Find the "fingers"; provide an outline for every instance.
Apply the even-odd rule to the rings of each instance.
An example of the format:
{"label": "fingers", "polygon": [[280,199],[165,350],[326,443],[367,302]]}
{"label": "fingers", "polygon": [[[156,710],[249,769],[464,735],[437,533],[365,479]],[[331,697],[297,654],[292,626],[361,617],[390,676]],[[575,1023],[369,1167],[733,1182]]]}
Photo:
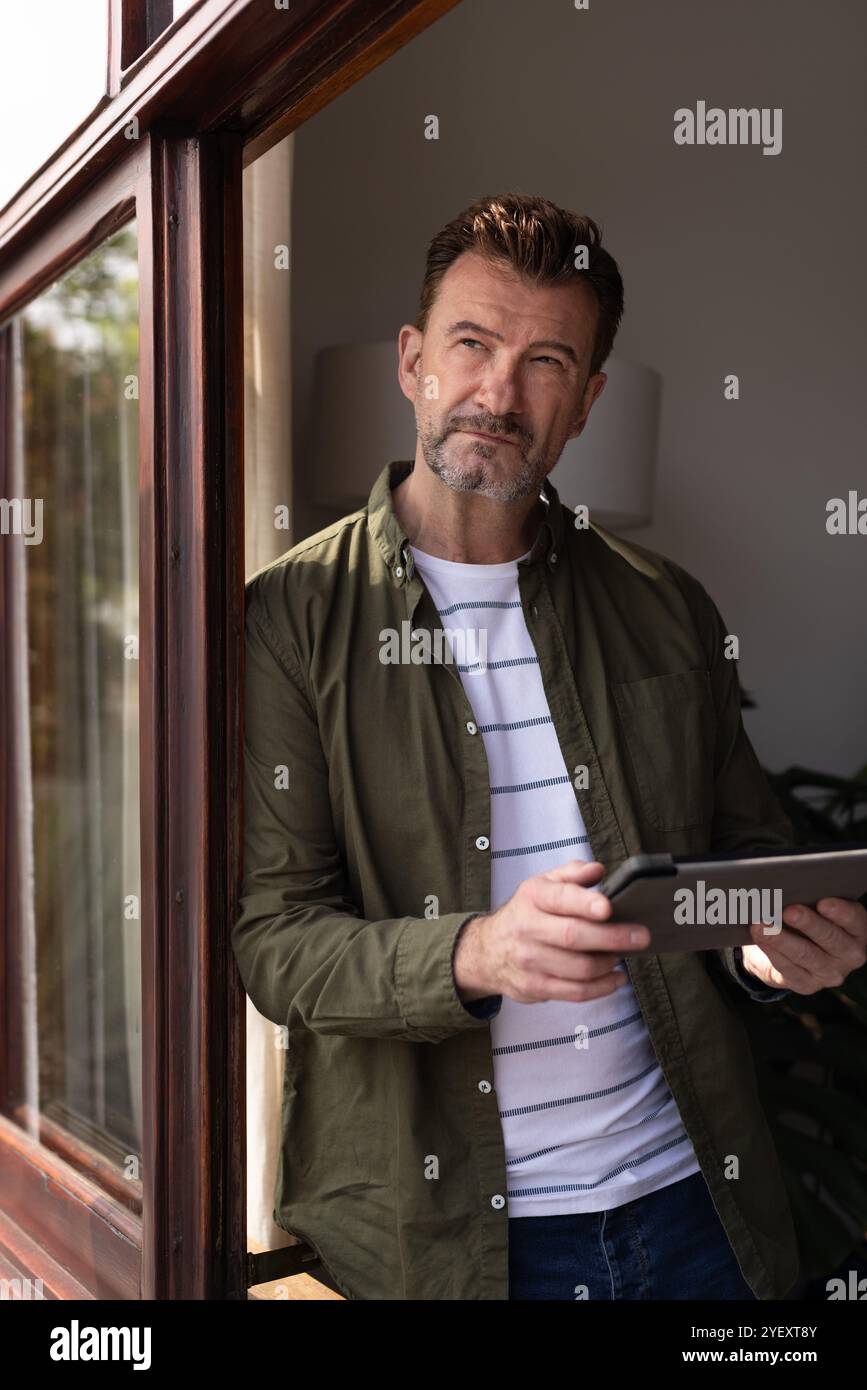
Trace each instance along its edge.
{"label": "fingers", "polygon": [[651,937],[648,928],[641,923],[634,922],[598,925],[580,918],[562,919],[553,929],[554,935],[547,937],[565,950],[594,952],[599,951],[615,952],[619,955],[644,950],[650,943]]}
{"label": "fingers", "polygon": [[629,983],[629,978],[625,971],[613,970],[595,980],[583,982],[542,975],[531,975],[521,980],[519,990],[508,989],[507,994],[518,1002],[537,1002],[553,1000],[580,1003],[612,994]]}
{"label": "fingers", "polygon": [[572,882],[585,885],[595,883],[604,876],[605,870],[603,865],[597,861],[591,861],[571,860],[536,877],[557,882]]}
{"label": "fingers", "polygon": [[815,948],[836,958],[845,954],[850,945],[850,935],[843,927],[832,920],[803,905],[792,905],[783,912],[783,921],[796,930],[783,933],[787,936],[799,935],[815,944]]}
{"label": "fingers", "polygon": [[537,940],[526,945],[523,950],[517,946],[510,963],[520,970],[564,980],[583,982],[596,980],[610,973],[621,957],[615,952],[576,952],[541,943]]}
{"label": "fingers", "polygon": [[626,953],[640,951],[649,946],[651,938],[648,928],[639,922],[597,923],[580,915],[566,916],[530,909],[526,920],[528,929],[537,942],[543,942],[564,952],[606,952],[621,956]]}
{"label": "fingers", "polygon": [[[815,992],[820,989],[840,985],[854,965],[847,964],[847,959],[852,950],[847,932],[823,921],[808,909],[801,909],[817,919],[815,923],[803,918],[799,931],[785,927],[777,935],[765,935],[762,924],[752,924],[751,935],[772,966],[786,982],[784,986],[800,992]],[[804,989],[805,979],[810,985]]]}
{"label": "fingers", "polygon": [[[835,898],[823,898],[816,905],[816,911],[850,934],[856,943],[867,948],[867,907],[860,902]],[[800,910],[801,905],[793,905],[787,911]],[[792,916],[793,925],[800,927]]]}
{"label": "fingers", "polygon": [[[553,881],[545,874],[526,881],[528,897],[525,920],[533,935],[553,946],[572,951],[580,950],[622,953],[645,948],[650,942],[650,932],[641,922],[607,924],[612,911],[611,901],[596,890],[568,881]],[[574,866],[568,865],[560,867],[570,871]]]}
{"label": "fingers", "polygon": [[[826,953],[845,975],[864,964],[867,953],[867,910],[859,903],[836,899],[823,899],[817,905],[818,911],[801,904],[792,904],[784,910],[783,920],[796,930],[780,933],[786,937],[805,937],[820,951]],[[770,944],[775,944],[773,938],[767,938]],[[790,950],[788,942],[783,949]],[[796,963],[802,963],[799,956]]]}
{"label": "fingers", "polygon": [[642,951],[650,945],[651,936],[647,927],[638,922],[598,924],[579,917],[565,917],[549,914],[530,908],[524,921],[524,933],[527,944],[538,950],[540,943],[565,955],[585,952],[611,954],[616,960],[625,954]]}
{"label": "fingers", "polygon": [[790,904],[783,912],[784,928],[777,934],[766,934],[761,924],[753,924],[751,933],[756,945],[744,949],[750,953],[750,965],[765,983],[806,994],[843,984],[848,974],[862,966],[867,958],[867,910],[862,903],[842,899],[827,898],[819,900],[814,909],[804,904]]}
{"label": "fingers", "polygon": [[807,971],[780,957],[778,965],[774,964],[764,949],[760,949],[758,945],[753,944],[743,947],[743,957],[745,961],[749,960],[750,972],[767,985],[775,989],[785,988],[801,994],[815,993],[821,987]]}
{"label": "fingers", "polygon": [[569,916],[598,917],[601,921],[610,916],[611,910],[610,900],[596,888],[592,887],[592,882],[602,874],[579,874],[580,870],[601,869],[601,866],[576,865],[565,865],[550,875],[544,874],[527,880],[524,886],[535,906],[546,912]]}

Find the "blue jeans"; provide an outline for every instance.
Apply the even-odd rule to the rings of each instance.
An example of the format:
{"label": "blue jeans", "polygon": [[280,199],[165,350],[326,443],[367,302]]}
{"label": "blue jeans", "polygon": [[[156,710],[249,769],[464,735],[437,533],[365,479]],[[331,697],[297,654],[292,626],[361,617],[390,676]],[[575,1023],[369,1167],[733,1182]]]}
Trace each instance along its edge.
{"label": "blue jeans", "polygon": [[509,1298],[524,1300],[756,1300],[744,1278],[700,1171],[684,1179],[608,1211],[509,1219]]}

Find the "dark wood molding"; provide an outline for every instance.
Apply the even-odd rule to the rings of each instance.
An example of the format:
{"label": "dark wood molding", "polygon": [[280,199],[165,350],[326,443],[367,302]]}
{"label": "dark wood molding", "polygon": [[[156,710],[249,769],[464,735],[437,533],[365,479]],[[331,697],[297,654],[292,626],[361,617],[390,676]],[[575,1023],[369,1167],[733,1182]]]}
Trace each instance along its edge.
{"label": "dark wood molding", "polygon": [[67,1128],[23,1103],[12,1108],[9,1117],[43,1146],[55,1152],[71,1166],[89,1178],[98,1188],[139,1218],[141,1214],[141,1180],[125,1178],[118,1163],[112,1162],[90,1145],[75,1137]]}
{"label": "dark wood molding", "polygon": [[252,141],[244,161],[248,162],[333,99],[455,5],[460,0],[294,0],[289,9],[276,9],[272,0],[206,0],[170,26],[123,75],[121,89],[93,114],[0,212],[0,255],[9,255],[116,160],[128,145],[132,118],[137,120],[140,138],[160,125],[194,133],[236,131]]}
{"label": "dark wood molding", "polygon": [[0,1211],[0,1278],[25,1280],[29,1282],[29,1295],[30,1299],[63,1300],[88,1301],[96,1298],[92,1291],[74,1278],[21,1228]]}
{"label": "dark wood molding", "polygon": [[141,322],[142,400],[153,401],[153,417],[142,421],[141,575],[140,614],[142,882],[149,887],[142,918],[145,1070],[143,1170],[144,1298],[245,1298],[246,1294],[244,995],[231,951],[230,929],[237,910],[242,735],[240,721],[243,613],[243,359],[242,144],[239,135],[214,135],[200,139],[154,135],[151,139],[152,216],[140,239],[140,270],[152,293]]}
{"label": "dark wood molding", "polygon": [[120,89],[124,72],[131,67],[172,23],[173,11],[173,0],[109,0],[108,39],[108,72],[107,91],[110,96],[115,96]]}
{"label": "dark wood molding", "polygon": [[[19,934],[8,929],[17,920],[20,889],[17,808],[20,804],[16,773],[17,743],[14,719],[14,691],[15,663],[10,657],[16,638],[16,605],[12,602],[16,571],[20,561],[15,548],[0,535],[0,741],[0,1115],[18,1099],[20,1090],[22,1022],[20,980]],[[16,413],[15,367],[12,325],[0,326],[0,497],[10,498],[20,493],[13,473],[13,436]]]}

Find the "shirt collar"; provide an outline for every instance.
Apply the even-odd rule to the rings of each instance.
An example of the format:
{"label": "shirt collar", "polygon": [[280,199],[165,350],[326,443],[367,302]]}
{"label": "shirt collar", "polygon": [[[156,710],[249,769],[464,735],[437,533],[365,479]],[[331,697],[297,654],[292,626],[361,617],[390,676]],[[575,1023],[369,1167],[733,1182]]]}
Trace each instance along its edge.
{"label": "shirt collar", "polygon": [[[407,476],[414,466],[412,459],[389,462],[377,477],[370,492],[367,506],[369,534],[382,554],[395,582],[400,585],[413,578],[414,568],[409,541],[398,520],[393,507],[392,490]],[[559,496],[550,479],[546,478],[543,483],[541,496],[546,504],[546,510],[529,555],[519,564],[532,566],[545,560],[551,569],[557,564],[562,547],[564,531],[562,508]]]}

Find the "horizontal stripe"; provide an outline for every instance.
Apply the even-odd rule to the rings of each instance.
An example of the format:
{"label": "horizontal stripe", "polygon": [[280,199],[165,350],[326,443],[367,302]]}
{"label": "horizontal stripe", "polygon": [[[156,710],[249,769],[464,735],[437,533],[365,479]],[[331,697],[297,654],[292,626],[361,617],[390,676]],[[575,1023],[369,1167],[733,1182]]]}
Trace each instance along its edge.
{"label": "horizontal stripe", "polygon": [[483,733],[496,732],[507,732],[525,729],[553,723],[552,716],[548,715],[538,716],[512,722],[498,722],[478,725],[479,731]]}
{"label": "horizontal stripe", "polygon": [[688,1141],[688,1136],[685,1134],[659,1147],[640,1157],[622,1164],[608,1172],[594,1183],[573,1183],[550,1186],[525,1188],[507,1191],[508,1198],[526,1197],[555,1194],[559,1192],[580,1191],[591,1191],[623,1173],[640,1166],[660,1154]]}
{"label": "horizontal stripe", "polygon": [[490,786],[491,795],[522,792],[530,790],[534,790],[571,782],[568,774],[560,776],[547,778],[538,781],[521,783],[509,786]]}
{"label": "horizontal stripe", "polygon": [[488,671],[538,664],[539,656],[523,656],[480,663],[465,664],[455,663],[457,669],[463,673],[484,673]]}
{"label": "horizontal stripe", "polygon": [[500,1112],[501,1119],[519,1115],[536,1113],[603,1098],[603,1097],[620,1092],[633,1085],[657,1069],[658,1064],[654,1061],[645,1070],[626,1080],[601,1090],[527,1105]]}
{"label": "horizontal stripe", "polygon": [[441,619],[455,612],[466,610],[491,609],[522,609],[521,600],[503,601],[489,599],[454,602],[447,607],[438,610]]}
{"label": "horizontal stripe", "polygon": [[[552,1038],[500,1046],[492,1049],[494,1055],[503,1055],[568,1044],[573,1046],[575,1042],[575,1034],[567,1034]],[[581,1037],[588,1039],[609,1034],[643,1018],[640,1010],[623,1019],[587,1030]]]}
{"label": "horizontal stripe", "polygon": [[503,858],[540,853],[589,842],[589,836],[581,835],[525,847],[492,851],[492,858]]}
{"label": "horizontal stripe", "polygon": [[[528,1154],[507,1161],[507,1168],[513,1165],[530,1162],[551,1153],[557,1152],[563,1149],[571,1147],[568,1143],[549,1146]],[[656,1117],[665,1107],[673,1101],[670,1091],[664,1101],[647,1115],[642,1117],[638,1122],[639,1125],[647,1123]]]}

